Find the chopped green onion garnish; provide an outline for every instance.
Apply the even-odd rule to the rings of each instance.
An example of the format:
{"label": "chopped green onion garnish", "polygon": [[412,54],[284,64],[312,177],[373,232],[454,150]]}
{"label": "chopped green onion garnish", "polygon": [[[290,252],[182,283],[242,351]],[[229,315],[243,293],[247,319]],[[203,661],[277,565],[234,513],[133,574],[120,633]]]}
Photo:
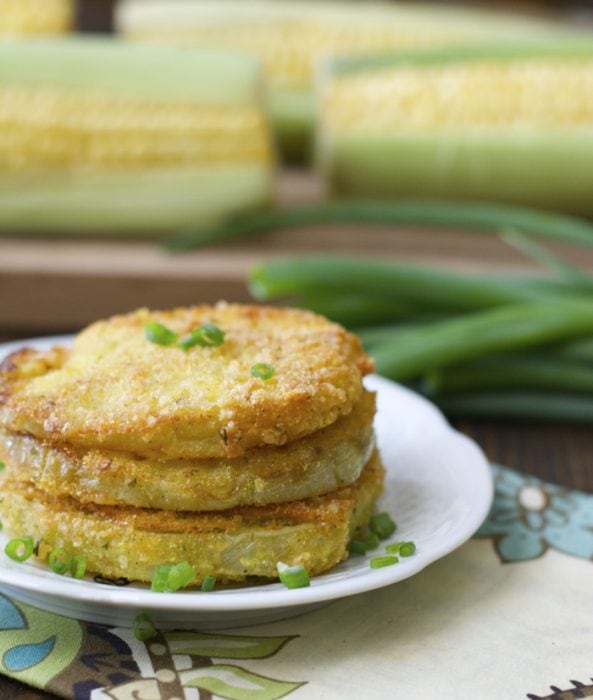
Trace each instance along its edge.
{"label": "chopped green onion garnish", "polygon": [[142,613],[137,615],[134,621],[134,634],[136,638],[141,641],[146,641],[154,637],[157,633],[156,628],[150,616],[146,613]]}
{"label": "chopped green onion garnish", "polygon": [[370,529],[381,539],[385,539],[394,533],[396,529],[396,525],[387,512],[383,512],[373,516],[370,520],[369,525]]}
{"label": "chopped green onion garnish", "polygon": [[203,347],[215,347],[223,344],[225,337],[225,332],[220,329],[212,323],[205,323],[200,327],[192,331],[191,334],[179,341],[178,346],[186,351],[197,344]]}
{"label": "chopped green onion garnish", "polygon": [[251,366],[251,375],[256,378],[264,380],[269,380],[274,376],[275,372],[274,368],[270,365],[265,363],[259,363]]}
{"label": "chopped green onion garnish", "polygon": [[76,579],[82,579],[86,572],[86,568],[87,564],[86,557],[82,556],[74,556],[71,561],[70,570],[72,577]]}
{"label": "chopped green onion garnish", "polygon": [[145,327],[145,331],[146,337],[149,341],[159,345],[165,345],[163,346],[171,345],[176,342],[178,338],[178,334],[158,322],[148,322]]}
{"label": "chopped green onion garnish", "polygon": [[0,471],[4,470],[6,465],[5,464],[3,461],[0,461]]}
{"label": "chopped green onion garnish", "polygon": [[393,565],[398,563],[399,559],[395,556],[380,556],[378,557],[373,557],[370,562],[371,568],[381,568]]}
{"label": "chopped green onion garnish", "polygon": [[208,575],[204,577],[201,587],[201,592],[211,592],[214,588],[216,581],[216,577]]}
{"label": "chopped green onion garnish", "polygon": [[416,551],[416,546],[414,542],[410,541],[401,543],[399,554],[403,557],[408,557],[413,555]]}
{"label": "chopped green onion garnish", "polygon": [[408,557],[413,555],[416,551],[416,546],[414,542],[410,541],[402,541],[387,545],[386,544],[385,550],[390,554],[399,555],[404,557]]}
{"label": "chopped green onion garnish", "polygon": [[62,547],[55,547],[49,554],[48,559],[48,563],[51,569],[56,573],[60,575],[63,575],[70,569],[72,558],[68,551]]}
{"label": "chopped green onion garnish", "polygon": [[175,565],[163,565],[156,567],[151,586],[151,590],[155,592],[174,592],[189,585],[196,577],[195,569],[187,562],[182,562]]}
{"label": "chopped green onion garnish", "polygon": [[362,555],[366,554],[367,550],[365,543],[366,542],[362,540],[354,539],[349,542],[349,551],[351,554]]}
{"label": "chopped green onion garnish", "polygon": [[308,573],[302,565],[290,566],[282,562],[277,562],[277,569],[280,581],[289,589],[307,587],[310,585],[310,581]]}
{"label": "chopped green onion garnish", "polygon": [[166,590],[168,577],[171,567],[167,565],[156,566],[151,585],[151,590],[154,592],[163,592]]}
{"label": "chopped green onion garnish", "polygon": [[194,346],[198,344],[198,343],[193,334],[185,337],[179,341],[178,346],[179,347],[184,350],[187,350]]}
{"label": "chopped green onion garnish", "polygon": [[174,592],[189,585],[196,577],[196,573],[194,568],[189,563],[184,561],[178,564],[171,566],[167,579],[166,591]]}
{"label": "chopped green onion garnish", "polygon": [[24,562],[34,553],[35,545],[32,536],[24,536],[26,537],[12,539],[6,544],[5,549],[6,555],[15,561],[20,562]]}
{"label": "chopped green onion garnish", "polygon": [[351,554],[365,555],[369,551],[377,548],[380,542],[378,535],[365,528],[363,528],[357,532],[357,536],[350,541],[349,546],[349,550]]}
{"label": "chopped green onion garnish", "polygon": [[367,552],[368,551],[375,549],[379,546],[379,537],[374,533],[369,533],[365,539],[364,544]]}

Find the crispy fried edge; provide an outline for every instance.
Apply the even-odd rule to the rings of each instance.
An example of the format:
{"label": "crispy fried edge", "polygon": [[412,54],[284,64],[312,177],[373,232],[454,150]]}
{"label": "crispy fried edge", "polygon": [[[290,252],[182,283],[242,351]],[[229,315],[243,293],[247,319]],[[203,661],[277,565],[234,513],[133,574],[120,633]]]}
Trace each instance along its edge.
{"label": "crispy fried edge", "polygon": [[30,436],[0,432],[0,459],[16,479],[33,482],[38,488],[52,495],[69,495],[81,502],[190,511],[221,510],[243,505],[256,505],[302,499],[339,488],[357,480],[375,445],[372,424],[375,409],[375,394],[366,391],[351,413],[324,429],[283,447],[256,448],[243,457],[232,460],[179,460],[163,462],[148,459],[140,460],[124,453],[96,450],[85,450],[68,446],[55,447]]}
{"label": "crispy fried edge", "polygon": [[29,535],[39,542],[38,555],[43,561],[54,546],[64,546],[71,554],[86,556],[88,571],[111,577],[125,577],[132,580],[150,581],[156,565],[188,561],[197,571],[196,583],[200,583],[204,576],[213,575],[228,581],[242,581],[251,576],[276,578],[276,563],[281,560],[290,565],[302,564],[313,575],[326,571],[347,557],[347,546],[351,533],[368,521],[383,487],[384,470],[376,451],[356,483],[323,496],[274,506],[238,508],[222,513],[198,514],[107,506],[82,505],[70,498],[48,496],[31,485],[2,476],[0,486],[4,499],[1,508],[6,529],[15,536]]}

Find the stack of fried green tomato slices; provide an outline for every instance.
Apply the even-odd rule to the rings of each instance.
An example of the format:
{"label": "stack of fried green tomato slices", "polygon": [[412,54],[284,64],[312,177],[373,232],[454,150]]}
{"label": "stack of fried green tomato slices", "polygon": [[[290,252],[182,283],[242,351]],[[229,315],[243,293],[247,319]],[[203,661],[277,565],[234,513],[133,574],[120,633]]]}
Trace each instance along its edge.
{"label": "stack of fried green tomato slices", "polygon": [[12,537],[31,538],[42,561],[59,547],[73,557],[85,557],[87,571],[106,577],[151,582],[157,572],[183,563],[189,583],[199,585],[205,581],[242,582],[253,577],[278,578],[279,566],[301,567],[310,575],[324,572],[345,558],[351,534],[369,521],[384,480],[373,432],[374,395],[364,389],[362,379],[373,367],[356,337],[318,315],[303,311],[221,303],[163,312],[139,311],[95,323],[78,335],[71,348],[55,347],[47,351],[24,348],[5,358],[0,370],[0,458],[6,465],[0,486],[3,525]]}

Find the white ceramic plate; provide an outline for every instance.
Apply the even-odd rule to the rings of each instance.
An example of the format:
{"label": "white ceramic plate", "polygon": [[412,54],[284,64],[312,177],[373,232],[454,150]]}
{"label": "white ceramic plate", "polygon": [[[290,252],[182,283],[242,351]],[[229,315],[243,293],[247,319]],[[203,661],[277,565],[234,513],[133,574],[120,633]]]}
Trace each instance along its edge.
{"label": "white ceramic plate", "polygon": [[[492,480],[486,459],[474,442],[452,429],[438,410],[422,397],[381,377],[373,376],[366,380],[367,387],[378,392],[377,434],[379,446],[387,472],[385,492],[379,509],[389,511],[399,526],[391,541],[412,540],[418,545],[416,554],[391,567],[370,569],[369,559],[383,551],[382,547],[366,557],[354,556],[328,573],[314,578],[308,588],[288,590],[278,583],[214,591],[210,593],[183,591],[172,594],[153,593],[141,584],[118,587],[58,576],[45,567],[30,561],[23,564],[15,563],[2,553],[7,536],[0,536],[0,589],[16,599],[53,612],[109,625],[129,626],[137,612],[148,611],[159,627],[178,627],[222,628],[253,624],[296,615],[335,599],[382,587],[410,577],[456,548],[472,536],[487,515],[493,496]],[[49,338],[26,342],[28,346],[43,348],[65,339]],[[0,345],[0,357],[26,343]]]}

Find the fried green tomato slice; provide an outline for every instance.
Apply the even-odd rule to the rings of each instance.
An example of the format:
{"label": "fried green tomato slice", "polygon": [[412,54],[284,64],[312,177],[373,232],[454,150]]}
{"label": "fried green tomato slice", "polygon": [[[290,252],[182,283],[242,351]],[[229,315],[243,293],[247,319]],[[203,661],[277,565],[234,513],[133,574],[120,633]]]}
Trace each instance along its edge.
{"label": "fried green tomato slice", "polygon": [[365,391],[351,412],[320,431],[284,446],[255,448],[242,457],[160,461],[149,458],[139,458],[123,452],[50,445],[31,436],[0,432],[0,459],[15,478],[33,483],[48,494],[73,496],[79,502],[191,511],[220,510],[245,505],[263,505],[297,500],[329,492],[352,483],[358,478],[374,447],[373,419],[375,411],[375,394]]}
{"label": "fried green tomato slice", "polygon": [[[26,433],[51,442],[89,448],[111,449],[159,459],[187,459],[240,456],[257,446],[283,445],[324,428],[350,412],[363,393],[361,378],[373,368],[357,337],[319,315],[299,310],[223,303],[159,312],[144,309],[93,324],[78,335],[71,350],[55,349],[45,353],[26,349],[8,356],[0,368],[0,426],[9,431]],[[203,325],[210,324],[223,333],[223,341],[211,346],[184,342]],[[166,345],[151,341],[146,332],[148,324],[160,324],[183,340]],[[253,375],[254,366],[272,367],[274,375],[268,378]]]}
{"label": "fried green tomato slice", "polygon": [[281,561],[289,565],[303,565],[312,576],[326,571],[347,557],[347,547],[351,534],[370,519],[383,486],[384,471],[376,450],[359,478],[354,484],[321,496],[275,505],[246,507],[211,513],[188,513],[117,506],[82,504],[67,496],[50,496],[28,482],[21,482],[6,474],[0,477],[0,491],[4,497],[0,507],[5,528],[11,536],[30,535],[39,544],[38,555],[43,561],[54,547],[63,547],[72,555],[86,556],[88,571],[102,576],[149,582],[157,565],[186,561],[196,569],[196,585],[206,576],[216,576],[219,581],[244,581],[251,577],[277,578],[277,562]]}

